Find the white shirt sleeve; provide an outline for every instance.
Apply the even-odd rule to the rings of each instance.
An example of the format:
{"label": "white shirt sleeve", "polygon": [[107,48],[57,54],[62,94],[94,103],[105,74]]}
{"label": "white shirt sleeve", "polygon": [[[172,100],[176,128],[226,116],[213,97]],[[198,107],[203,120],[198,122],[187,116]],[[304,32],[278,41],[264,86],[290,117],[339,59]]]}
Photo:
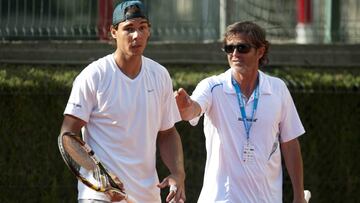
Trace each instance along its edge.
{"label": "white shirt sleeve", "polygon": [[209,81],[209,79],[204,79],[199,83],[193,92],[191,96],[191,99],[195,101],[199,104],[201,108],[201,112],[199,116],[189,121],[190,124],[194,126],[197,125],[200,118],[204,113],[210,109],[212,100],[211,85]]}
{"label": "white shirt sleeve", "polygon": [[94,71],[89,71],[89,69],[84,69],[76,78],[73,85],[69,99],[65,109],[64,114],[72,115],[88,123],[93,108],[96,100],[95,79]]}
{"label": "white shirt sleeve", "polygon": [[162,106],[162,121],[160,129],[161,131],[169,129],[174,126],[175,123],[181,121],[181,117],[173,94],[173,88],[171,79],[169,74],[167,73],[166,72],[164,79],[164,90],[163,88],[164,94],[163,95],[164,100],[161,100],[164,102]]}
{"label": "white shirt sleeve", "polygon": [[285,87],[283,93],[283,101],[284,101],[282,110],[280,126],[280,141],[282,142],[286,142],[296,138],[301,135],[305,132],[304,128],[302,124],[299,116],[292,98],[290,93],[286,86]]}

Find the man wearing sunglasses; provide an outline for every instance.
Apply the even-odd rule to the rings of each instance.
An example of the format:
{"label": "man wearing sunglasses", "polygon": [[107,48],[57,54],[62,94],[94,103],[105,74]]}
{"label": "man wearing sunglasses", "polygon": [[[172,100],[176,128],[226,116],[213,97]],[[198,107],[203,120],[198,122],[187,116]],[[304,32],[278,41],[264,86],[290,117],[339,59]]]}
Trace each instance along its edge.
{"label": "man wearing sunglasses", "polygon": [[253,22],[237,22],[227,27],[224,39],[223,50],[226,54],[230,68],[224,73],[204,79],[198,84],[191,97],[181,87],[175,94],[179,110],[183,120],[188,120],[193,125],[197,124],[201,115],[204,114],[204,130],[206,141],[207,158],[203,186],[198,202],[203,203],[219,202],[282,203],[282,175],[281,152],[283,156],[292,183],[293,193],[293,203],[304,203],[303,168],[300,146],[297,138],[305,132],[290,94],[283,80],[267,75],[258,69],[263,66],[269,61],[267,57],[269,45],[263,29]]}

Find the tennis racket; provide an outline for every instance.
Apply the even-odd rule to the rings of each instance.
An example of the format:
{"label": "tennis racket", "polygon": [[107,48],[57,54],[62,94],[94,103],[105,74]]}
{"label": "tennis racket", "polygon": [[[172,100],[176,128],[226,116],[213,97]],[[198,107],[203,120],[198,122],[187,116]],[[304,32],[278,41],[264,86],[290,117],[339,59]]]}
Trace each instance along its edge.
{"label": "tennis racket", "polygon": [[311,192],[308,190],[304,190],[304,194],[305,200],[309,203],[309,201],[311,197]]}
{"label": "tennis racket", "polygon": [[129,203],[135,203],[135,200],[127,194],[125,193],[124,189],[120,188],[112,177],[107,169],[103,165],[95,155],[94,151],[78,136],[74,133],[70,132],[66,132],[58,136],[58,146],[63,159],[68,167],[75,176],[83,183],[90,188],[96,191],[103,192],[115,192],[125,197],[124,199]]}

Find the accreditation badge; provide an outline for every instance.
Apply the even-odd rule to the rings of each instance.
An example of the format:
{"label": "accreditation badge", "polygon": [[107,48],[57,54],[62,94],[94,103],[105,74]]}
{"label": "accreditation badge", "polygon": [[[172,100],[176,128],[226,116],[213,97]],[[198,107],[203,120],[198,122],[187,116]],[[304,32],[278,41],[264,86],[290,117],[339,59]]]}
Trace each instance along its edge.
{"label": "accreditation badge", "polygon": [[246,142],[244,145],[243,150],[243,162],[245,163],[249,163],[254,162],[255,149],[254,144],[253,146],[250,142]]}

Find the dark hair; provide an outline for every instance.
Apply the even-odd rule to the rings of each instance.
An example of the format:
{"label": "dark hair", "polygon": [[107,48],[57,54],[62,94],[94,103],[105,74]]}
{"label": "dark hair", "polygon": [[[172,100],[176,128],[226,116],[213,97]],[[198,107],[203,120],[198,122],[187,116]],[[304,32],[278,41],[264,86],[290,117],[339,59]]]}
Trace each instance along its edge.
{"label": "dark hair", "polygon": [[266,35],[265,30],[258,25],[253,22],[247,21],[243,21],[245,22],[237,22],[232,24],[228,26],[224,35],[224,39],[223,42],[225,46],[226,44],[228,39],[233,36],[239,34],[244,36],[248,42],[249,43],[250,43],[257,48],[263,47],[264,45],[265,49],[264,54],[259,60],[259,66],[261,67],[265,65],[269,62],[268,55],[268,51],[270,44],[266,39]]}

